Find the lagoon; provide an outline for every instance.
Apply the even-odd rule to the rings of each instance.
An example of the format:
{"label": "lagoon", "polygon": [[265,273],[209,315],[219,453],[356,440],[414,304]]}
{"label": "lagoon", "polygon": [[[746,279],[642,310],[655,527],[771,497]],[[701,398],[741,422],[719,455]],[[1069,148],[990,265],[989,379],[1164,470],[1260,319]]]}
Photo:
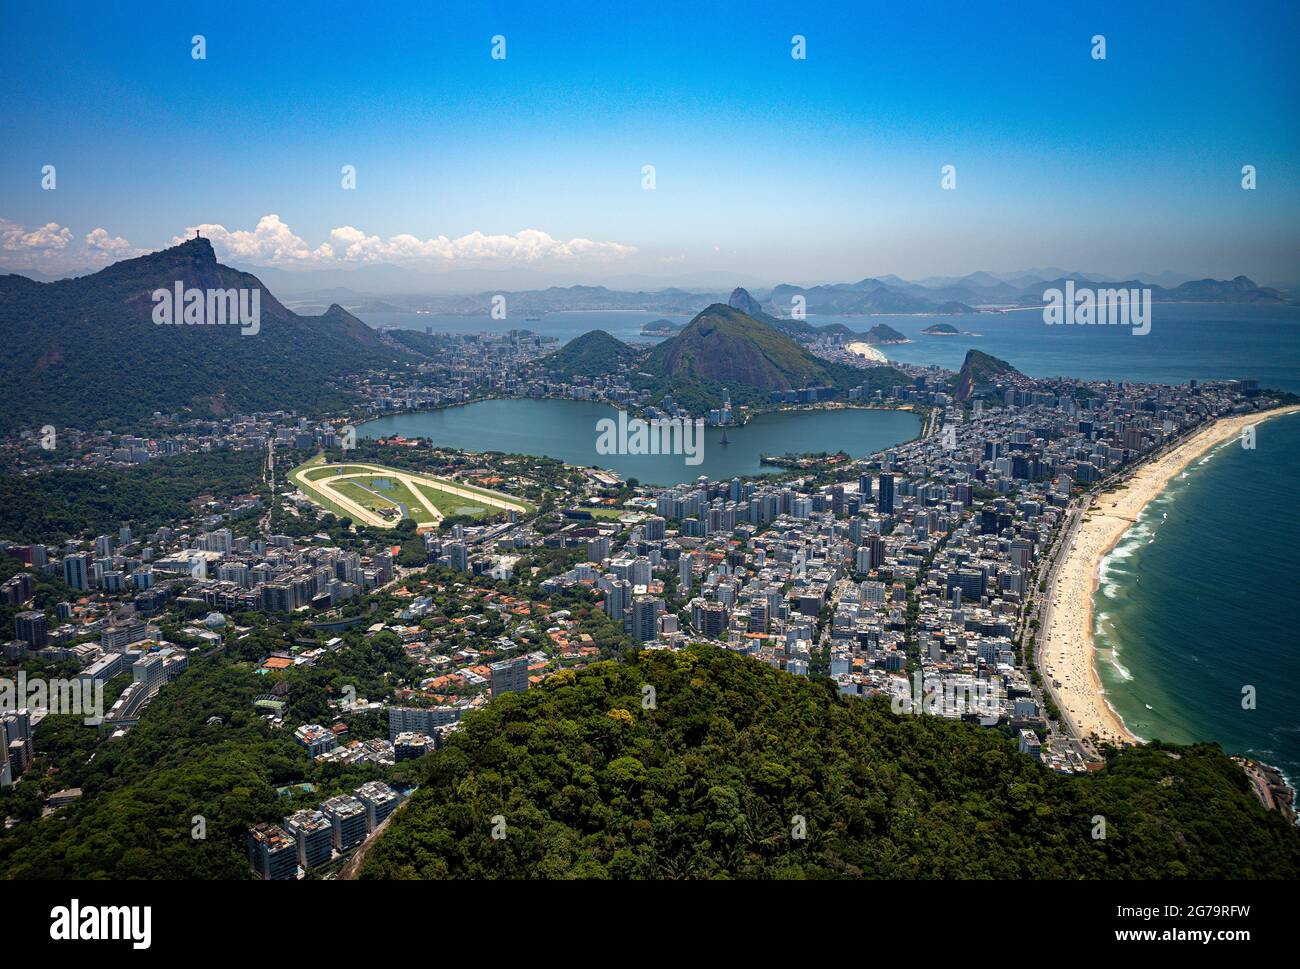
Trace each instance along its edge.
{"label": "lagoon", "polygon": [[722,446],[723,429],[710,427],[704,430],[703,460],[700,464],[688,465],[683,455],[601,455],[596,450],[599,420],[618,417],[616,408],[599,402],[527,398],[490,400],[425,412],[399,414],[370,421],[358,428],[359,435],[370,439],[395,435],[426,438],[436,445],[479,451],[496,451],[547,456],[580,466],[597,466],[649,484],[670,485],[693,481],[702,474],[713,479],[778,472],[782,469],[760,464],[760,455],[844,450],[857,458],[907,441],[919,434],[920,418],[908,411],[857,408],[779,412],[758,415],[743,427],[725,429],[729,444]]}

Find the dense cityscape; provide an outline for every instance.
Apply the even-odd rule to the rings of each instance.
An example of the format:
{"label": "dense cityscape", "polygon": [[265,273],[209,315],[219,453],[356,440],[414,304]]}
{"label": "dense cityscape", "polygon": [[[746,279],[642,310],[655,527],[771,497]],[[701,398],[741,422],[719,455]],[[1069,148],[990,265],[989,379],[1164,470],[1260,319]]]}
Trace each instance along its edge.
{"label": "dense cityscape", "polygon": [[[158,414],[138,433],[68,433],[53,453],[28,431],[6,444],[7,460],[27,478],[91,468],[117,472],[186,455],[242,455],[247,473],[236,491],[190,496],[187,513],[166,525],[128,521],[94,538],[0,546],[13,564],[1,589],[14,626],[3,656],[13,670],[34,678],[61,674],[107,705],[85,721],[90,749],[120,742],[195,658],[252,662],[268,688],[249,702],[259,719],[294,740],[306,765],[369,765],[375,779],[258,823],[247,831],[250,869],[266,879],[339,868],[413,788],[406,777],[385,783],[394,766],[441,748],[466,716],[504,693],[536,689],[549,678],[632,650],[679,650],[704,642],[800,677],[829,677],[842,697],[886,697],[900,710],[959,719],[1007,734],[1021,754],[1060,772],[1084,773],[1104,762],[1097,740],[1061,714],[1055,681],[1037,653],[1048,575],[1071,520],[1106,483],[1217,418],[1260,410],[1277,403],[1250,380],[1170,386],[1031,379],[1006,366],[971,385],[938,368],[912,368],[911,382],[861,400],[853,389],[840,404],[914,408],[927,417],[922,436],[866,458],[808,462],[815,469],[659,487],[624,481],[614,472],[513,455],[472,455],[409,439],[345,440],[347,426],[278,412],[211,421]],[[407,374],[368,374],[355,385],[368,416],[503,395],[598,399],[663,417],[693,417],[670,399],[649,401],[616,372],[590,379],[555,381],[531,333],[447,339],[445,360]],[[320,493],[289,473],[314,457],[409,467],[523,500],[506,512],[384,531],[333,514]],[[84,794],[58,779],[67,767],[39,743],[50,700],[7,713],[0,782],[11,789],[7,827],[37,824]],[[308,721],[292,701],[294,674],[321,665],[343,668],[339,655],[378,641],[401,652],[403,669],[363,696],[349,683]],[[1292,818],[1289,790],[1261,773],[1260,794]],[[706,416],[713,423],[743,422],[725,403]]]}
{"label": "dense cityscape", "polygon": [[[15,943],[67,956],[317,958],[363,937],[373,958],[412,931],[392,917],[469,911],[513,919],[560,907],[602,957],[650,950],[689,892],[757,948],[752,901],[859,912],[930,959],[969,925],[1041,953],[1293,941],[1282,883],[1300,881],[1300,656],[1294,584],[1300,565],[1300,207],[1296,69],[1300,5],[1264,0],[1243,17],[1210,0],[1073,5],[935,4],[386,4],[379,15],[344,4],[54,3],[8,8],[0,44],[0,555],[0,872]],[[493,932],[494,953],[536,959],[537,932]]]}

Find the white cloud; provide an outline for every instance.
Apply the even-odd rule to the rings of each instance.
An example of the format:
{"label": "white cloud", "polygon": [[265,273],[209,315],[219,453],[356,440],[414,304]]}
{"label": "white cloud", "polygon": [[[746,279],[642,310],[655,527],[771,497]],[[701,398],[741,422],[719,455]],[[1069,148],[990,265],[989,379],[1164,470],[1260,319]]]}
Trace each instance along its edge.
{"label": "white cloud", "polygon": [[330,230],[329,240],[314,247],[295,233],[275,214],[263,216],[254,230],[232,230],[213,224],[188,227],[184,236],[174,237],[174,244],[192,237],[196,229],[211,240],[221,255],[254,264],[284,267],[319,267],[384,263],[423,268],[446,268],[454,266],[516,267],[552,263],[613,262],[635,255],[637,248],[614,242],[599,242],[581,238],[558,240],[541,230],[525,229],[513,235],[488,235],[477,231],[454,239],[443,236],[425,239],[404,233],[382,238],[349,225]]}
{"label": "white cloud", "polygon": [[0,249],[7,253],[14,253],[20,256],[36,257],[64,251],[73,238],[73,234],[70,229],[51,222],[28,232],[24,227],[6,219],[0,218]]}
{"label": "white cloud", "polygon": [[0,217],[0,265],[15,270],[32,270],[55,275],[101,267],[110,263],[140,255],[144,252],[122,237],[112,235],[102,227],[93,229],[78,241],[70,228],[52,222],[30,230],[19,224]]}
{"label": "white cloud", "polygon": [[91,259],[98,262],[112,262],[141,255],[145,251],[131,245],[126,239],[119,236],[112,236],[103,227],[94,229],[83,238]]}
{"label": "white cloud", "polygon": [[173,238],[172,244],[176,245],[193,238],[196,230],[211,241],[220,254],[235,259],[259,265],[290,266],[329,262],[333,255],[327,243],[313,249],[275,214],[262,216],[253,230],[230,230],[219,224],[204,224],[188,227],[184,234]]}
{"label": "white cloud", "polygon": [[[314,246],[297,234],[276,213],[262,216],[253,229],[230,229],[217,223],[191,226],[170,241],[173,246],[193,238],[196,230],[211,241],[220,258],[254,265],[307,269],[383,263],[423,269],[479,267],[498,268],[602,265],[626,260],[638,253],[635,246],[577,238],[562,241],[538,229],[523,229],[516,233],[489,235],[477,231],[454,239],[442,236],[425,239],[404,233],[382,238],[349,225],[330,230],[329,240]],[[0,217],[0,265],[15,270],[33,269],[54,274],[91,268],[143,254],[144,250],[101,227],[94,228],[78,241],[71,229],[53,222],[31,229]]]}

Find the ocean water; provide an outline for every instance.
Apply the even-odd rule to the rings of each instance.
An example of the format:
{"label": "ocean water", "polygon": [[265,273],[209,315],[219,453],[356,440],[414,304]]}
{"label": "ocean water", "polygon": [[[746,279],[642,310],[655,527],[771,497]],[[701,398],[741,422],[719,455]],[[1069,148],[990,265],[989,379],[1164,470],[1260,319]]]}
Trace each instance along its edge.
{"label": "ocean water", "polygon": [[[1300,516],[1296,512],[1294,489],[1300,470],[1300,415],[1290,415],[1258,424],[1255,449],[1247,450],[1235,439],[1213,449],[1189,465],[1144,511],[1101,565],[1093,612],[1099,671],[1110,702],[1135,735],[1179,742],[1217,740],[1229,753],[1249,755],[1279,767],[1292,781],[1300,780],[1300,625],[1296,622],[1300,593]],[[1254,687],[1255,709],[1243,709],[1243,688]]]}
{"label": "ocean water", "polygon": [[[1300,306],[1266,306],[1208,303],[1154,303],[1150,333],[1139,337],[1121,326],[1047,326],[1040,310],[946,316],[808,316],[814,326],[839,322],[860,333],[879,323],[886,323],[915,342],[880,348],[889,359],[905,363],[932,364],[957,370],[969,349],[977,349],[1007,361],[1029,376],[1057,376],[1177,384],[1190,380],[1254,378],[1266,387],[1300,393]],[[487,316],[439,316],[410,313],[366,314],[366,323],[445,333],[505,332],[513,328],[527,329],[565,342],[591,330],[600,328],[625,341],[652,343],[663,338],[640,336],[642,324],[661,317],[685,324],[691,317],[634,311],[549,312],[536,322],[517,317],[496,321]],[[948,323],[962,332],[955,336],[924,336],[921,331],[935,322]]]}
{"label": "ocean water", "polygon": [[494,320],[489,315],[461,316],[410,313],[366,313],[360,317],[372,327],[393,326],[425,332],[429,330],[436,334],[505,333],[513,329],[525,329],[566,342],[592,330],[601,329],[626,342],[657,343],[664,337],[641,336],[640,329],[645,323],[660,319],[668,319],[680,324],[688,323],[692,317],[638,311],[576,311],[546,313],[538,320],[527,320],[524,316],[513,315],[504,320]]}
{"label": "ocean water", "polygon": [[[1030,377],[1067,376],[1088,379],[1179,384],[1190,380],[1255,378],[1265,387],[1300,393],[1300,307],[1205,303],[1154,303],[1150,333],[1140,336],[1120,326],[1049,326],[1043,322],[1042,309],[954,316],[887,316],[855,317],[809,316],[809,322],[819,325],[839,321],[858,332],[883,322],[912,339],[912,343],[880,347],[889,359],[905,363],[931,364],[958,369],[968,349],[976,349],[1005,360]],[[955,336],[925,336],[920,332],[935,322],[949,323],[963,333]]]}

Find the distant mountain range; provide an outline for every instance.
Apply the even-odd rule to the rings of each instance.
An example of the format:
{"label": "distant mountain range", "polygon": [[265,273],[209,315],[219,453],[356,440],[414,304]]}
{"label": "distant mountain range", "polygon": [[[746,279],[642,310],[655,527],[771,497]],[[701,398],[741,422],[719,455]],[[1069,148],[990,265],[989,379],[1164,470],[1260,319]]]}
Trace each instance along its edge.
{"label": "distant mountain range", "polygon": [[[218,263],[209,240],[196,239],[80,277],[43,283],[20,275],[0,276],[0,375],[7,389],[0,407],[0,431],[57,426],[120,426],[156,412],[210,415],[289,408],[308,414],[338,408],[347,401],[343,380],[352,373],[438,353],[423,337],[403,331],[381,334],[334,301],[320,315],[304,315],[287,308],[253,275]],[[600,287],[569,287],[506,295],[511,314],[566,308],[637,308],[696,315],[683,329],[661,320],[659,333],[673,335],[648,351],[629,347],[603,331],[591,331],[554,354],[548,363],[559,377],[594,376],[637,363],[641,390],[671,394],[694,412],[718,405],[725,388],[737,403],[759,402],[774,390],[795,390],[811,385],[886,388],[908,379],[887,365],[864,370],[817,357],[804,346],[825,340],[882,344],[907,340],[897,330],[880,323],[860,334],[841,322],[820,325],[784,312],[801,295],[810,314],[967,313],[976,305],[1038,305],[1044,289],[1076,285],[1143,287],[1141,281],[1105,282],[1074,274],[1046,279],[975,274],[926,286],[890,277],[806,288],[782,284],[761,299],[740,287],[725,300],[683,290],[625,293]],[[190,289],[244,289],[261,294],[260,333],[246,336],[235,326],[160,326],[153,323],[151,293],[178,285]],[[1230,280],[1189,280],[1168,288],[1152,286],[1154,299],[1270,303],[1287,301],[1283,294],[1240,276]],[[455,297],[442,308],[487,312],[491,293],[480,297]],[[373,312],[410,309],[404,297],[367,302]]]}
{"label": "distant mountain range", "polygon": [[[1113,280],[1103,276],[1052,269],[1050,275],[1034,272],[998,276],[981,272],[962,277],[910,282],[896,276],[868,277],[855,282],[805,286],[783,282],[769,290],[749,289],[754,305],[743,311],[758,319],[760,314],[784,321],[783,330],[791,335],[811,335],[817,326],[805,316],[936,315],[966,314],[989,308],[1041,306],[1045,288],[1062,288],[1068,278],[1078,286],[1151,288],[1154,301],[1211,301],[1287,303],[1292,301],[1282,290],[1260,286],[1243,275],[1230,280],[1186,280],[1175,283],[1176,275],[1162,272],[1156,280]],[[677,288],[622,290],[601,286],[555,286],[536,290],[487,290],[465,295],[378,295],[328,289],[299,298],[294,302],[338,302],[360,315],[381,312],[425,312],[441,315],[488,315],[494,296],[504,296],[512,316],[569,311],[639,311],[688,317],[715,303],[728,301],[724,291]]]}
{"label": "distant mountain range", "polygon": [[[487,270],[432,274],[392,265],[382,264],[345,270],[293,271],[272,267],[242,267],[280,294],[291,294],[293,307],[318,309],[336,303],[357,314],[423,311],[451,315],[486,315],[496,295],[506,295],[512,315],[567,311],[633,310],[687,316],[726,298],[722,279],[738,280],[755,296],[760,308],[778,318],[791,318],[793,296],[804,296],[806,313],[817,315],[944,314],[964,313],[983,307],[1040,305],[1043,291],[1072,278],[1077,285],[1121,285],[1152,289],[1155,301],[1295,302],[1290,287],[1259,285],[1244,275],[1225,280],[1192,277],[1169,271],[1130,274],[1122,281],[1113,275],[1052,266],[1001,273],[978,271],[962,276],[935,276],[912,281],[890,274],[839,283],[783,283],[766,290],[739,273],[699,272],[662,277],[628,274],[608,277],[601,285],[561,285],[561,276],[527,270]],[[46,275],[31,269],[19,273],[38,282],[67,278],[74,274]]]}
{"label": "distant mountain range", "polygon": [[808,289],[783,284],[774,288],[763,306],[774,313],[789,313],[796,296],[803,296],[807,313],[824,315],[895,314],[949,315],[974,312],[981,307],[1041,306],[1044,292],[1051,288],[1063,288],[1068,278],[1078,287],[1151,289],[1153,301],[1214,301],[1260,303],[1286,303],[1289,298],[1279,290],[1259,286],[1243,275],[1224,281],[1209,279],[1186,281],[1169,288],[1139,279],[1118,281],[1076,273],[1066,273],[1046,278],[1030,275],[1004,280],[985,273],[975,273],[957,280],[945,280],[932,285],[909,283],[896,277],[860,280],[856,283],[819,286]]}
{"label": "distant mountain range", "polygon": [[[502,269],[463,269],[435,272],[382,263],[351,267],[304,270],[255,265],[231,258],[227,265],[256,276],[285,302],[324,301],[321,306],[336,302],[355,312],[364,299],[395,300],[395,304],[420,303],[432,297],[456,305],[499,293],[520,296],[573,289],[590,296],[592,291],[645,296],[663,293],[684,293],[708,298],[682,311],[688,315],[721,298],[731,286],[741,284],[765,303],[772,291],[760,279],[740,269],[657,274],[631,273],[591,275],[520,268]],[[1200,277],[1172,271],[1130,271],[1119,275],[1078,267],[1044,266],[1006,272],[977,271],[961,276],[933,276],[910,280],[891,273],[869,277],[857,283],[787,280],[781,282],[796,289],[814,289],[820,286],[860,286],[864,281],[940,303],[953,300],[974,305],[986,304],[988,296],[1013,296],[1044,281],[1066,278],[1096,281],[1134,279],[1170,291],[1184,283],[1199,281]],[[5,265],[0,252],[0,275],[15,273],[42,282],[93,274],[97,268],[89,266],[51,273]],[[1300,292],[1300,280],[1269,281],[1259,284],[1259,288],[1274,288],[1286,294]]]}
{"label": "distant mountain range", "polygon": [[[39,282],[17,275],[0,276],[0,377],[6,389],[0,408],[0,431],[44,426],[115,426],[159,412],[186,411],[201,416],[289,408],[310,414],[342,403],[341,378],[359,369],[394,363],[403,353],[365,323],[335,304],[318,316],[302,316],[285,308],[255,277],[218,263],[209,240],[197,238],[171,248],[114,264],[94,274],[55,282]],[[260,325],[256,335],[242,335],[240,327],[228,325],[158,325],[153,322],[154,290],[172,290],[178,282],[188,289],[241,289],[260,292]]]}
{"label": "distant mountain range", "polygon": [[974,311],[973,307],[957,300],[938,299],[907,290],[897,285],[891,287],[880,280],[867,278],[856,283],[825,285],[808,288],[782,284],[773,289],[765,305],[778,314],[791,314],[800,296],[803,300],[803,310],[809,314],[830,315],[911,314],[915,313],[938,314],[970,313]]}
{"label": "distant mountain range", "polygon": [[1044,291],[1048,289],[1064,290],[1067,282],[1073,282],[1075,288],[1085,287],[1115,289],[1151,289],[1153,302],[1215,302],[1285,304],[1294,302],[1278,289],[1261,287],[1245,276],[1238,276],[1230,280],[1201,279],[1184,282],[1171,288],[1166,288],[1137,279],[1119,281],[1103,279],[1090,279],[1080,274],[1073,274],[1035,283],[1009,301],[1014,305],[1030,307],[1042,305]]}

